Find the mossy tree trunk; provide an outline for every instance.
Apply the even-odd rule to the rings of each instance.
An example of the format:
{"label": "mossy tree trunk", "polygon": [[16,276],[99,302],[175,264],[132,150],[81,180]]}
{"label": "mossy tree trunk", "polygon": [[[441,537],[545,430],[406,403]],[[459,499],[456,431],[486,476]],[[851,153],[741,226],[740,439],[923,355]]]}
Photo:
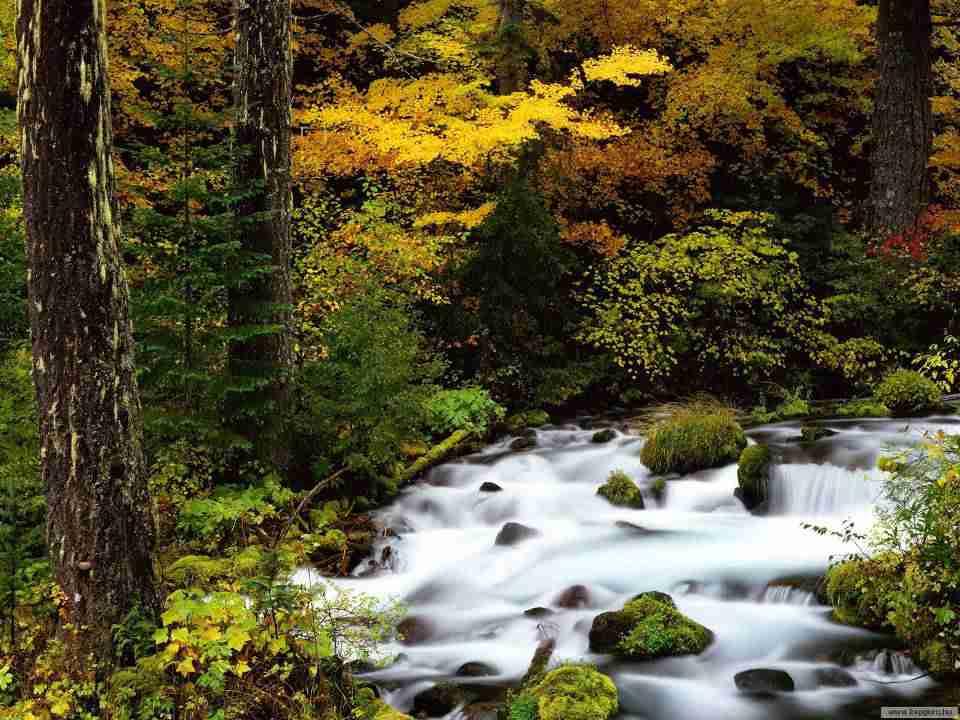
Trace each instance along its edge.
{"label": "mossy tree trunk", "polygon": [[155,542],[154,518],[145,477],[140,400],[134,370],[134,352],[114,193],[111,115],[104,0],[19,0],[17,28],[19,85],[18,98],[34,377],[40,422],[41,464],[48,502],[47,542],[57,581],[63,590],[68,620],[84,628],[83,640],[103,661],[111,658],[112,628],[137,603],[152,612],[158,605],[152,559]]}
{"label": "mossy tree trunk", "polygon": [[931,37],[932,27],[930,0],[880,0],[877,24],[877,39],[879,51],[879,78],[876,85],[873,124],[872,179],[870,203],[870,227],[875,239],[882,240],[901,234],[915,227],[919,215],[928,201],[928,163],[931,152],[933,132],[931,99],[932,91]]}
{"label": "mossy tree trunk", "polygon": [[292,285],[290,272],[291,254],[291,105],[292,99],[291,0],[238,0],[236,4],[238,33],[236,55],[236,134],[238,149],[237,185],[244,197],[237,208],[239,236],[245,252],[270,258],[270,271],[252,277],[231,292],[229,318],[232,328],[240,334],[230,345],[230,364],[233,375],[259,388],[238,401],[242,404],[252,400],[256,412],[235,414],[237,429],[251,438],[269,460],[283,469],[289,464],[289,448],[284,420],[289,398],[289,378],[293,363],[291,336]]}

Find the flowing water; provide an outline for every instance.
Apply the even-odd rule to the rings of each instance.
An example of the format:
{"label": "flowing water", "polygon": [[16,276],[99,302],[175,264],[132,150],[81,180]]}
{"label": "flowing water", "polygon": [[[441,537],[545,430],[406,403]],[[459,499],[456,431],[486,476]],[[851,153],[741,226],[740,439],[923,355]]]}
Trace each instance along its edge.
{"label": "flowing water", "polygon": [[[925,431],[960,432],[956,419],[942,417],[915,422],[872,420],[826,422],[835,435],[811,444],[799,443],[799,424],[783,423],[753,429],[750,438],[771,445],[780,461],[771,474],[769,503],[766,514],[749,514],[734,496],[738,476],[735,465],[668,480],[664,497],[654,498],[652,477],[638,458],[643,439],[624,435],[603,446],[590,443],[593,431],[571,426],[538,430],[535,451],[509,452],[509,437],[477,456],[439,467],[379,515],[384,526],[393,529],[374,551],[378,559],[389,544],[392,566],[344,583],[370,594],[401,599],[417,622],[416,642],[394,646],[397,662],[369,675],[392,705],[408,711],[416,694],[440,681],[454,680],[463,663],[483,663],[496,674],[469,682],[498,686],[516,683],[526,670],[539,639],[548,634],[557,638],[555,658],[595,662],[614,678],[620,692],[623,719],[879,717],[878,704],[911,704],[932,688],[929,679],[906,681],[921,673],[906,657],[890,650],[892,638],[836,624],[811,590],[833,556],[852,551],[837,539],[802,528],[804,522],[839,528],[848,517],[866,529],[881,490],[874,464],[884,450],[917,442]],[[671,593],[681,611],[713,630],[716,640],[702,655],[626,664],[589,652],[587,635],[593,617],[648,589]],[[752,668],[781,668],[793,677],[797,691],[762,700],[737,692],[733,675]],[[645,510],[613,508],[595,493],[613,469],[624,469],[644,491]],[[496,536],[507,521],[534,528],[539,534],[514,546],[495,546]],[[848,686],[839,687],[825,679],[841,667]],[[484,482],[497,483],[502,492],[480,492]],[[447,720],[466,717],[456,709]]]}

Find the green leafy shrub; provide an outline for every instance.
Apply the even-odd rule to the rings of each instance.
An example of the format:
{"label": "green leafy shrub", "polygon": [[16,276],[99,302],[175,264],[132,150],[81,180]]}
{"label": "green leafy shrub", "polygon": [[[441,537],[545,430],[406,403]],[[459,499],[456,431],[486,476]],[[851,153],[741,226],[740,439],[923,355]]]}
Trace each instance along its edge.
{"label": "green leafy shrub", "polygon": [[886,472],[883,493],[884,501],[877,506],[877,522],[869,538],[870,555],[854,556],[832,566],[828,571],[826,589],[838,620],[870,628],[892,630],[911,650],[914,657],[937,678],[960,681],[960,523],[960,437],[940,435],[927,440],[921,447],[881,459],[880,468]]}
{"label": "green leafy shrub", "polygon": [[939,407],[941,403],[941,391],[935,382],[914,371],[900,369],[886,376],[875,390],[876,399],[888,407],[894,415],[909,415],[923,412]]}
{"label": "green leafy shrub", "polygon": [[506,428],[512,433],[516,434],[527,428],[534,428],[549,424],[551,421],[550,415],[546,412],[542,410],[530,410],[513,414],[506,418],[505,423]]}
{"label": "green leafy shrub", "polygon": [[272,474],[265,477],[261,483],[252,487],[222,486],[215,489],[208,497],[189,500],[183,505],[177,520],[177,530],[185,540],[197,540],[211,547],[219,547],[225,543],[241,541],[269,521],[281,517],[281,510],[290,505],[295,496],[293,492],[281,485],[278,477]]}
{"label": "green leafy shrub", "polygon": [[533,695],[526,693],[522,693],[512,698],[509,703],[507,716],[507,720],[538,720],[538,701]]}
{"label": "green leafy shrub", "polygon": [[597,490],[597,494],[616,506],[638,509],[642,509],[644,505],[642,494],[639,488],[622,469],[611,472],[606,483]]}
{"label": "green leafy shrub", "polygon": [[738,478],[739,494],[744,503],[749,508],[753,508],[766,500],[769,478],[769,472],[772,456],[770,449],[764,445],[756,444],[743,449],[738,462]]}
{"label": "green leafy shrub", "polygon": [[676,473],[687,473],[736,462],[747,443],[746,436],[736,420],[733,411],[714,402],[702,400],[666,407],[665,416],[655,420],[648,426],[646,442],[641,452],[642,462],[656,474]]}
{"label": "green leafy shrub", "polygon": [[599,672],[592,666],[571,664],[558,667],[547,674],[530,692],[537,700],[538,716],[539,720],[607,720],[615,714],[619,707],[618,691],[610,678]]}
{"label": "green leafy shrub", "polygon": [[494,401],[486,390],[473,387],[454,390],[441,390],[426,402],[427,426],[434,435],[444,436],[460,430],[480,435],[485,434],[489,427],[503,418],[505,413],[504,408]]}

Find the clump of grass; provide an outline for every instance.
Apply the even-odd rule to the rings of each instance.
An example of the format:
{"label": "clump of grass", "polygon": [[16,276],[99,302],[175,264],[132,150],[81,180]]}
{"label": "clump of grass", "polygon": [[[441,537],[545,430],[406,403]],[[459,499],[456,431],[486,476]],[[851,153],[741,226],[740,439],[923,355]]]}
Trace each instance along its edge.
{"label": "clump of grass", "polygon": [[597,494],[616,506],[643,509],[644,503],[640,489],[622,469],[611,472],[606,483],[597,490]]}
{"label": "clump of grass", "polygon": [[667,404],[657,409],[640,428],[647,435],[647,440],[641,452],[642,462],[656,474],[676,473],[683,474],[736,462],[747,443],[743,430],[737,422],[735,410],[708,396],[700,396],[684,402]]}

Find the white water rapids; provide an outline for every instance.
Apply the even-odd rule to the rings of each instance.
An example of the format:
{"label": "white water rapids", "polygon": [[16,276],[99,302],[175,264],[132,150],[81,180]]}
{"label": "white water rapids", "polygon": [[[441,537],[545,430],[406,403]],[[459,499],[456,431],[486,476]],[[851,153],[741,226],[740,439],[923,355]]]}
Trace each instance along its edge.
{"label": "white water rapids", "polygon": [[[622,435],[604,446],[590,443],[593,431],[572,427],[539,430],[537,450],[509,453],[509,437],[477,456],[439,467],[378,517],[399,535],[380,540],[373,557],[392,545],[393,568],[341,584],[381,597],[400,598],[425,629],[423,639],[387,649],[400,656],[393,665],[369,674],[391,704],[408,712],[415,695],[438,681],[452,680],[464,662],[481,662],[495,669],[497,675],[478,679],[487,684],[515,684],[527,669],[538,640],[545,631],[558,637],[554,660],[593,661],[613,677],[620,691],[621,718],[661,719],[879,717],[878,704],[906,704],[932,687],[929,680],[890,684],[919,673],[905,657],[877,651],[891,645],[893,639],[837,624],[811,592],[809,580],[823,574],[831,557],[853,551],[829,535],[822,536],[800,526],[806,522],[838,528],[847,517],[866,530],[880,492],[875,462],[883,449],[917,442],[925,431],[960,431],[953,418],[933,418],[919,422],[869,420],[825,422],[837,434],[812,444],[799,443],[799,424],[782,423],[749,431],[752,439],[770,444],[781,461],[772,472],[768,513],[750,515],[734,496],[738,468],[730,466],[669,480],[662,502],[654,498],[651,475],[638,458],[643,439]],[[593,617],[648,589],[671,593],[681,611],[713,630],[716,639],[704,654],[644,663],[621,663],[589,652],[587,634]],[[796,691],[765,700],[739,693],[733,675],[751,668],[784,669],[794,678]],[[624,469],[644,490],[645,510],[614,508],[595,493],[613,469]],[[494,546],[495,537],[508,520],[536,529],[540,534],[513,547]],[[841,667],[857,680],[848,687],[824,686],[821,673]],[[579,607],[559,607],[559,595],[572,586],[581,586]],[[532,607],[552,610],[546,618],[523,615]],[[502,492],[479,492],[483,482],[497,483]],[[320,581],[304,571],[302,582]],[[448,720],[465,717],[456,709]]]}

